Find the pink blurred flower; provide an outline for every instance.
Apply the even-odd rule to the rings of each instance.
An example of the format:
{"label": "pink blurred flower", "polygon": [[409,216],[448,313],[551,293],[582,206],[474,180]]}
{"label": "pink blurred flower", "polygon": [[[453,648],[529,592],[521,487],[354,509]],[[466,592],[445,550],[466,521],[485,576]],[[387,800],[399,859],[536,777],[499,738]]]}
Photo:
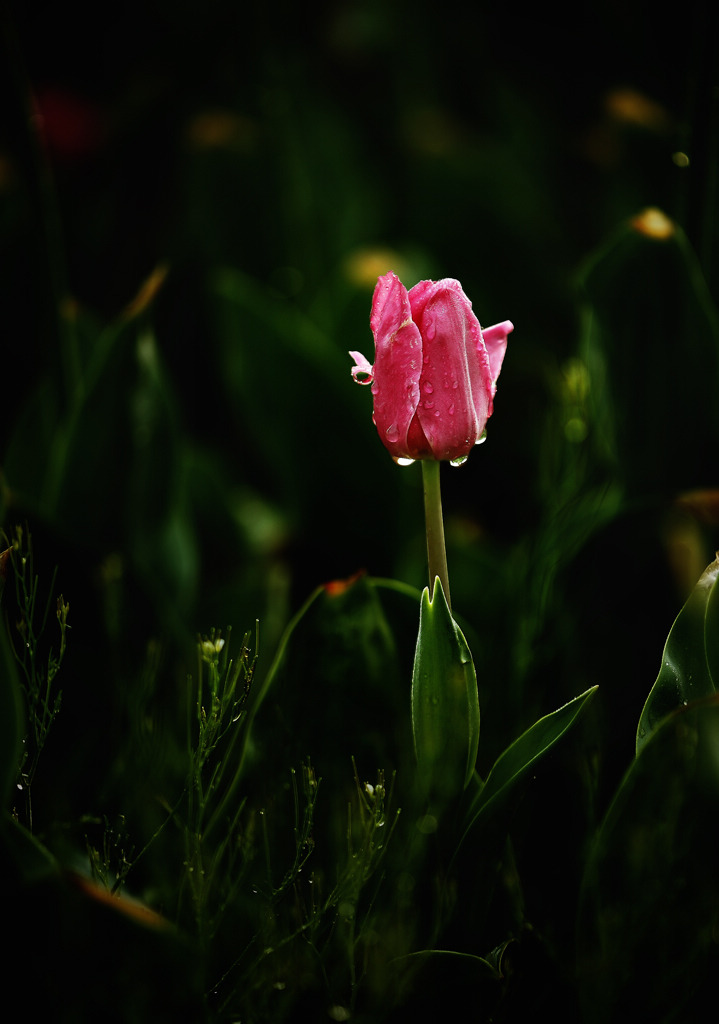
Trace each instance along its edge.
{"label": "pink blurred flower", "polygon": [[421,281],[409,291],[392,271],[379,278],[374,292],[370,322],[375,342],[375,361],[373,367],[360,352],[349,352],[355,361],[351,373],[357,383],[370,384],[374,399],[373,419],[383,443],[394,459],[463,460],[483,437],[488,418],[492,414],[494,394],[512,324],[507,320],[483,331],[458,280]]}

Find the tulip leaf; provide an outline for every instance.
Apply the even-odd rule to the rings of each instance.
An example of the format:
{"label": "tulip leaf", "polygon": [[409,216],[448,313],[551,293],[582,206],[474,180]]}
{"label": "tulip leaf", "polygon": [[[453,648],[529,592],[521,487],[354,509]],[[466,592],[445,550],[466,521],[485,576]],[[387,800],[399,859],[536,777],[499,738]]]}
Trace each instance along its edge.
{"label": "tulip leaf", "polygon": [[715,692],[719,681],[719,599],[719,559],[716,559],[705,571],[675,620],[665,644],[660,671],[648,697],[638,723],[636,743],[636,754],[641,751],[665,717],[678,707]]}
{"label": "tulip leaf", "polygon": [[594,686],[553,712],[539,719],[506,749],[497,759],[469,808],[465,836],[481,817],[493,809],[509,795],[541,758],[555,745],[574,723],[588,701],[598,689]]}
{"label": "tulip leaf", "polygon": [[719,838],[719,693],[678,707],[658,725],[651,741],[629,767],[589,852],[581,893],[578,934],[578,980],[586,1024],[616,1020],[697,1021],[704,1018],[719,964],[719,948],[716,941],[717,895],[716,851]]}
{"label": "tulip leaf", "polygon": [[466,639],[451,614],[440,582],[437,577],[432,598],[427,587],[423,591],[420,609],[420,623],[412,679],[412,723],[420,789],[442,800],[456,796],[468,785],[473,776],[479,742],[480,714],[475,669]]}

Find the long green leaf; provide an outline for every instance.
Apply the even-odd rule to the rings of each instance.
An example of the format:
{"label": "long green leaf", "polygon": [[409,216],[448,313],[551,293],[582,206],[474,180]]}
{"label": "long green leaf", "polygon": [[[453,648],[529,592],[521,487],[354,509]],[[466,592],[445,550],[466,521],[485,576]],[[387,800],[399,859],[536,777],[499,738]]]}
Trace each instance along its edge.
{"label": "long green leaf", "polygon": [[465,834],[491,809],[508,796],[534,766],[559,740],[574,723],[588,701],[598,689],[594,686],[555,711],[538,720],[516,740],[498,757],[481,789],[469,809]]}
{"label": "long green leaf", "polygon": [[578,990],[586,1024],[603,1024],[608,1021],[700,1021],[708,1018],[706,1008],[712,1000],[719,959],[716,937],[717,893],[716,852],[719,840],[719,694],[713,694],[677,708],[663,719],[641,756],[633,760],[614,798],[587,857],[581,892],[577,936]]}
{"label": "long green leaf", "polygon": [[716,559],[705,571],[675,620],[665,644],[660,671],[648,697],[638,723],[636,749],[637,756],[660,724],[671,712],[691,701],[715,693],[719,679],[719,591],[716,584],[719,579],[719,559]]}

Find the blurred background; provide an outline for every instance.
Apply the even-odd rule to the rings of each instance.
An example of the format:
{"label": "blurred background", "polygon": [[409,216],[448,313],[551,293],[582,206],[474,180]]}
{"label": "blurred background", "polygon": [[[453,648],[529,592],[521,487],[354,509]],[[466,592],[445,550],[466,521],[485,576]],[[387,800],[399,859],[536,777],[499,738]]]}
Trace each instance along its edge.
{"label": "blurred background", "polygon": [[[196,633],[231,624],[240,633],[260,622],[260,676],[265,675],[285,625],[316,586],[363,571],[424,587],[425,561],[420,469],[395,467],[372,428],[370,391],[352,385],[348,349],[373,352],[368,313],[376,277],[393,268],[408,287],[423,278],[457,277],[484,326],[509,318],[514,324],[486,442],[462,468],[442,470],[454,607],[472,641],[484,723],[479,767],[484,769],[519,730],[596,682],[602,689],[582,743],[592,751],[592,792],[601,812],[633,754],[634,731],[674,616],[719,543],[716,272],[719,117],[716,6],[693,0],[665,17],[632,0],[579,6],[570,18],[531,5],[394,3],[364,0],[312,4],[131,2],[89,13],[78,5],[7,4],[2,21],[0,160],[0,288],[2,316],[2,522],[28,524],[45,582],[56,564],[72,622],[60,745],[81,738],[73,760],[49,780],[47,803],[72,816],[98,799],[95,769],[142,705],[161,721],[180,700],[175,679]],[[299,683],[311,707],[321,706],[310,665]],[[108,772],[105,793],[118,800],[119,775]],[[139,694],[151,660],[155,690]],[[410,666],[414,640],[408,627],[405,655]]]}

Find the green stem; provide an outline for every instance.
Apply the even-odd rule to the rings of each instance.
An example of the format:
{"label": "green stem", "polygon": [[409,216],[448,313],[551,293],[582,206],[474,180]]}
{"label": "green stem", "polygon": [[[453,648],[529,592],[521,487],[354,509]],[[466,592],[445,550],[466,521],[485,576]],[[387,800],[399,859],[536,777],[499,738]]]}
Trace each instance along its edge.
{"label": "green stem", "polygon": [[430,600],[433,596],[435,578],[439,577],[448,606],[451,609],[441,498],[440,481],[440,462],[436,460],[422,460],[422,467],[428,559]]}

